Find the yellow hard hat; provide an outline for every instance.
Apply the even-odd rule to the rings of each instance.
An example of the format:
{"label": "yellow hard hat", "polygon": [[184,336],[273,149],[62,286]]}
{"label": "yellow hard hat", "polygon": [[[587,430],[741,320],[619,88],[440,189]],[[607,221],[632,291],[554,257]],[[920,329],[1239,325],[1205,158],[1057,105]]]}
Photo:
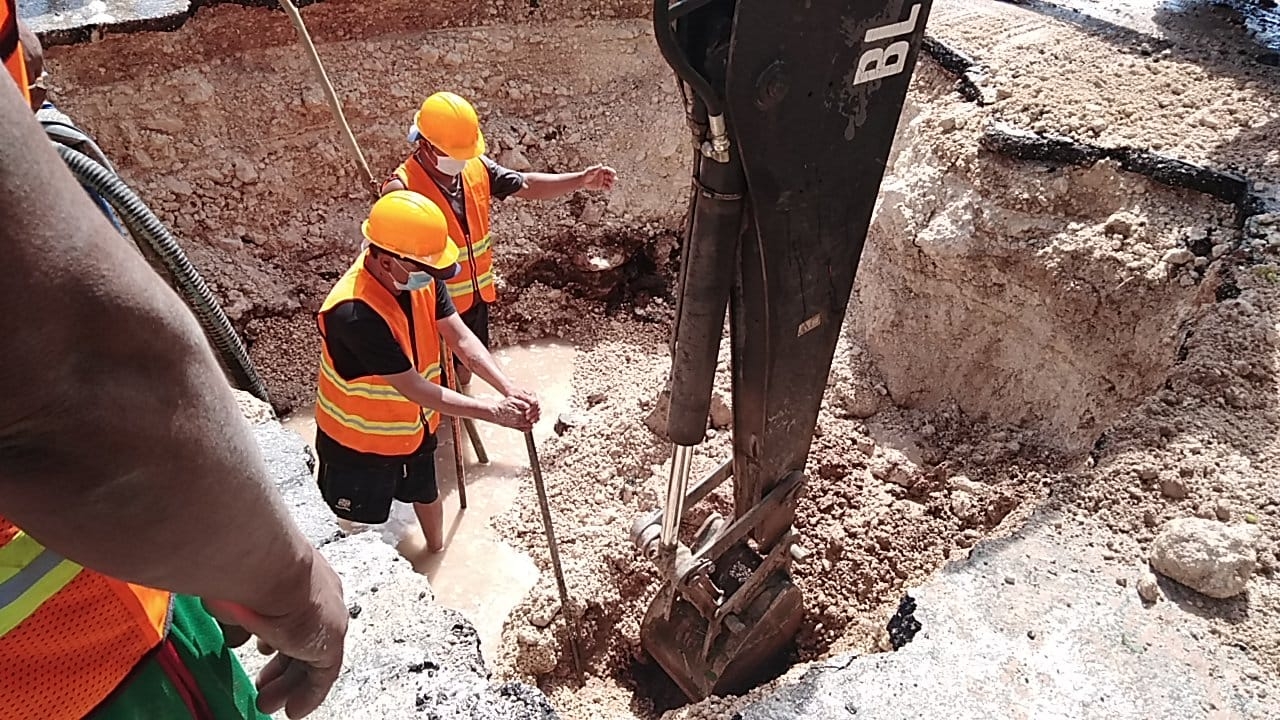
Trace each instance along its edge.
{"label": "yellow hard hat", "polygon": [[414,124],[409,137],[410,141],[416,141],[418,134],[428,140],[433,146],[456,160],[469,160],[486,153],[485,140],[480,130],[477,113],[468,101],[451,92],[440,91],[425,99],[414,118]]}
{"label": "yellow hard hat", "polygon": [[437,269],[447,269],[455,264],[459,255],[458,247],[449,236],[447,220],[439,207],[423,195],[407,190],[397,190],[384,195],[375,202],[362,226],[363,235],[371,244],[400,257]]}

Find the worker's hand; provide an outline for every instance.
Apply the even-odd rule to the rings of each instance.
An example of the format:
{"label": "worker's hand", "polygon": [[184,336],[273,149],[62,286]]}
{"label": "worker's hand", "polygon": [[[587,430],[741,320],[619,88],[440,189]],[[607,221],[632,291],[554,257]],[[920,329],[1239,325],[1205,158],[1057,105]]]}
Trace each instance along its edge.
{"label": "worker's hand", "polygon": [[504,398],[496,403],[492,410],[492,421],[497,424],[521,431],[531,430],[534,423],[529,417],[531,410],[529,403],[523,399],[513,395]]}
{"label": "worker's hand", "polygon": [[266,654],[276,654],[259,673],[256,683],[258,693],[257,708],[269,715],[283,708],[291,720],[305,717],[319,707],[329,692],[341,669],[349,615],[343,599],[341,580],[318,552],[313,552],[310,562],[309,581],[293,589],[271,613],[259,612],[236,604],[211,601],[204,603],[223,626],[237,626],[257,636],[259,650]]}
{"label": "worker's hand", "polygon": [[526,417],[531,424],[536,424],[540,418],[540,405],[536,395],[532,392],[519,387],[511,390],[509,397],[517,398],[525,402],[528,406],[526,413]]}
{"label": "worker's hand", "polygon": [[613,168],[606,166],[597,164],[589,167],[582,172],[582,189],[602,191],[608,191],[612,189],[616,178],[616,172]]}

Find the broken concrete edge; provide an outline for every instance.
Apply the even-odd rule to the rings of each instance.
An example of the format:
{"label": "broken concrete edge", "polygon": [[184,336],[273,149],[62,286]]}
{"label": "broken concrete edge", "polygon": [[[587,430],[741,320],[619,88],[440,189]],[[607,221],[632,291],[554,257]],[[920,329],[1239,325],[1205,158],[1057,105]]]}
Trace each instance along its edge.
{"label": "broken concrete edge", "polygon": [[[355,717],[403,717],[468,718],[472,720],[558,720],[558,716],[542,691],[521,682],[495,682],[484,659],[478,631],[462,612],[436,604],[428,578],[420,573],[375,529],[348,535],[340,530],[314,482],[315,460],[311,447],[272,416],[245,414],[269,474],[295,524],[342,578],[344,599],[350,617],[341,673],[320,709],[311,717],[315,720],[344,720]],[[248,643],[235,651],[240,661],[252,677],[269,661]]]}
{"label": "broken concrete edge", "polygon": [[977,81],[988,74],[986,69],[970,56],[940,40],[927,34],[922,41],[922,49],[942,67],[958,78],[959,84],[958,90],[965,99],[983,106],[991,104],[984,100]]}
{"label": "broken concrete edge", "polygon": [[[180,28],[202,8],[225,4],[280,10],[281,6],[278,0],[156,0],[149,2],[108,5],[108,9],[124,10],[119,16],[104,11],[86,15],[82,10],[29,15],[23,11],[23,3],[19,1],[19,14],[29,24],[45,47],[94,43],[107,34],[125,34],[150,31],[171,32]],[[293,4],[300,9],[324,1],[320,0],[293,0]]]}
{"label": "broken concrete edge", "polygon": [[[994,0],[1007,4],[1019,6],[1062,22],[1071,24],[1096,34],[1113,36],[1138,47],[1133,51],[1139,54],[1149,55],[1173,49],[1178,46],[1174,40],[1124,26],[1073,7],[1066,6],[1044,0]],[[1227,6],[1238,12],[1251,12],[1256,8],[1257,15],[1253,18],[1267,27],[1275,27],[1280,21],[1272,18],[1276,0],[1219,0],[1218,4]],[[1259,53],[1253,56],[1254,61],[1262,65],[1276,66],[1280,59],[1275,51],[1265,44],[1259,46]]]}
{"label": "broken concrete edge", "polygon": [[737,720],[792,720],[801,718],[863,716],[886,720],[944,717],[960,719],[1049,715],[1094,720],[1136,717],[1195,717],[1212,703],[1231,717],[1269,718],[1264,693],[1254,691],[1260,658],[1250,649],[1215,637],[1205,620],[1183,602],[1147,603],[1136,589],[1115,580],[1142,570],[1136,564],[1108,562],[1098,555],[1088,534],[1058,528],[1069,515],[1063,503],[1049,498],[1003,534],[984,540],[906,593],[887,628],[893,651],[839,654],[808,665],[798,675],[738,708]]}
{"label": "broken concrete edge", "polygon": [[1159,154],[1146,149],[1127,147],[1105,147],[1082,142],[1063,135],[1037,133],[997,120],[986,129],[981,141],[985,149],[1021,160],[1045,161],[1076,165],[1089,165],[1104,159],[1115,160],[1124,170],[1148,177],[1162,184],[1196,191],[1219,199],[1237,207],[1237,228],[1242,229],[1248,218],[1266,211],[1266,201],[1253,191],[1252,183],[1242,175],[1222,171]]}
{"label": "broken concrete edge", "polygon": [[[1250,217],[1280,210],[1255,190],[1255,183],[1244,175],[1189,162],[1141,148],[1125,147],[1107,147],[1086,143],[1064,135],[1038,133],[996,120],[984,133],[982,143],[987,150],[1017,159],[1086,166],[1107,158],[1118,162],[1124,170],[1147,177],[1162,184],[1206,194],[1233,205],[1237,209],[1236,229],[1244,229]],[[987,75],[987,70],[970,56],[939,39],[927,36],[922,47],[939,65],[959,80],[959,93],[969,101],[985,106],[994,104],[983,98],[976,79]]]}
{"label": "broken concrete edge", "polygon": [[1098,33],[1112,34],[1138,46],[1146,42],[1153,52],[1157,52],[1173,48],[1175,44],[1171,40],[1123,26],[1077,10],[1041,0],[994,0],[1016,6]]}

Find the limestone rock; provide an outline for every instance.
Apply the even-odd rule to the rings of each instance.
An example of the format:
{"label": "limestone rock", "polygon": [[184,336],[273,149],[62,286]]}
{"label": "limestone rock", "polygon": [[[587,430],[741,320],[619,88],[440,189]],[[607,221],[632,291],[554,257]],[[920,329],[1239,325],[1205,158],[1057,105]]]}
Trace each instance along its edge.
{"label": "limestone rock", "polygon": [[246,391],[233,389],[233,393],[243,416],[252,426],[274,420],[276,416],[272,406]]}
{"label": "limestone rock", "polygon": [[516,666],[520,671],[531,675],[538,676],[549,674],[555,669],[557,662],[556,650],[552,639],[549,633],[526,627],[517,632],[517,640],[518,652],[516,660]]}
{"label": "limestone rock", "polygon": [[502,165],[517,172],[526,172],[532,170],[532,165],[523,153],[517,148],[513,147],[502,152],[497,161]]}
{"label": "limestone rock", "polygon": [[1160,485],[1161,493],[1165,496],[1174,499],[1184,499],[1188,497],[1189,491],[1185,481],[1180,478],[1174,477],[1170,477],[1161,481]]}
{"label": "limestone rock", "polygon": [[872,389],[860,384],[855,384],[843,390],[842,397],[844,410],[852,417],[860,419],[867,419],[879,412],[884,402],[883,396]]}
{"label": "limestone rock", "polygon": [[732,411],[729,402],[722,393],[717,392],[711,398],[709,414],[710,422],[712,427],[718,429],[727,429],[732,423]]}
{"label": "limestone rock", "polygon": [[1182,518],[1166,523],[1152,543],[1150,559],[1153,568],[1159,573],[1208,596],[1221,599],[1235,596],[1243,592],[1257,565],[1255,546],[1259,533],[1256,527],[1246,524],[1233,526],[1199,518]]}
{"label": "limestone rock", "polygon": [[656,435],[662,438],[667,438],[667,432],[666,428],[670,405],[670,394],[669,390],[664,389],[659,394],[653,409],[645,419],[645,425]]}

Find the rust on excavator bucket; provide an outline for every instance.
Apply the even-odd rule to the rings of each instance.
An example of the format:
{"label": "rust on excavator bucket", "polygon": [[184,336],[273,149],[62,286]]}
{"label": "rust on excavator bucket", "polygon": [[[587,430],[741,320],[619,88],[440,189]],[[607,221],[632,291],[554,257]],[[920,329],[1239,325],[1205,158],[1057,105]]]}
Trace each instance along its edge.
{"label": "rust on excavator bucket", "polygon": [[[707,653],[703,652],[711,623],[696,607],[677,593],[668,616],[667,607],[673,593],[665,586],[650,605],[641,626],[642,646],[663,668],[689,699],[696,701],[712,695],[742,694],[780,674],[789,664],[794,651],[794,641],[804,617],[803,597],[786,571],[778,570],[769,576],[753,600],[723,627]],[[726,554],[759,564],[759,556],[741,545]],[[730,570],[716,575],[729,575],[736,563],[721,563]]]}

